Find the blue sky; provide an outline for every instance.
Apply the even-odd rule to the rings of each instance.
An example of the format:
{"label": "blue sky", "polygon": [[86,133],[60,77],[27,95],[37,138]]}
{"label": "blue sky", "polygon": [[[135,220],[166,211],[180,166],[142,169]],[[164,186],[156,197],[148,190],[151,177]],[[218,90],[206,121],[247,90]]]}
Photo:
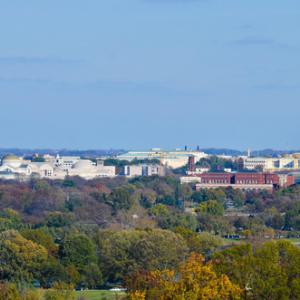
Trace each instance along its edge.
{"label": "blue sky", "polygon": [[92,148],[149,148],[153,147],[172,148],[185,146],[245,148],[300,148],[299,132],[300,122],[300,0],[253,0],[249,1],[233,0],[66,0],[29,0],[25,1],[2,0],[0,12],[0,147],[43,147],[83,149]]}

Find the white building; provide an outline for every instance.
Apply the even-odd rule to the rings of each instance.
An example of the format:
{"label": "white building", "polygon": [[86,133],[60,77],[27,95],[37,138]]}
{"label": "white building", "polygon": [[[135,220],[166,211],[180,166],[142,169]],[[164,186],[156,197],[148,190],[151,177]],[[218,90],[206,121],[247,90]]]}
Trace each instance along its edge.
{"label": "white building", "polygon": [[36,177],[54,179],[63,179],[67,176],[79,176],[85,179],[92,179],[100,177],[112,177],[116,176],[116,168],[113,166],[105,166],[101,163],[97,164],[89,160],[83,160],[78,157],[56,157],[47,156],[45,162],[34,162],[12,155],[8,155],[2,159],[0,170],[0,179],[6,179],[25,180],[35,176]]}
{"label": "white building", "polygon": [[128,165],[124,166],[122,174],[123,175],[127,177],[149,176],[165,176],[165,167],[160,165],[155,164],[149,165],[142,164],[140,165]]}
{"label": "white building", "polygon": [[166,168],[164,166],[158,165],[146,165],[144,168],[143,176],[165,176],[166,174]]}
{"label": "white building", "polygon": [[188,169],[187,173],[186,171],[187,175],[194,175],[206,173],[210,171],[210,168],[205,167],[195,166],[195,167],[194,171],[189,171]]}
{"label": "white building", "polygon": [[125,165],[123,171],[123,175],[127,177],[135,177],[142,176],[143,174],[143,169],[142,165]]}
{"label": "white building", "polygon": [[86,179],[92,179],[102,177],[115,177],[116,175],[116,168],[113,166],[104,166],[103,164],[99,165],[96,164],[89,160],[78,160],[72,167],[67,170],[67,175],[72,176],[79,176]]}
{"label": "white building", "polygon": [[55,165],[55,166],[60,168],[64,170],[68,170],[72,168],[77,162],[81,160],[80,157],[72,156],[64,156],[60,157],[58,154],[54,162],[54,158],[49,157],[51,158],[48,161]]}
{"label": "white building", "polygon": [[295,154],[296,155],[292,155],[278,158],[250,157],[243,158],[243,167],[246,169],[250,170],[254,170],[258,168],[260,168],[264,171],[268,171],[272,172],[277,171],[286,171],[297,170],[299,169],[300,161],[299,157]]}

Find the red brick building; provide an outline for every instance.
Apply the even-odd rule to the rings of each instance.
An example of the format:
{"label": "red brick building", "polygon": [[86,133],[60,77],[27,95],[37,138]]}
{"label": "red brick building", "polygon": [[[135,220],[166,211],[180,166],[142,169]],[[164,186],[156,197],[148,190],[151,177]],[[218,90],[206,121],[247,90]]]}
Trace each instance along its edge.
{"label": "red brick building", "polygon": [[200,178],[198,188],[205,187],[223,187],[230,186],[238,188],[249,188],[254,187],[263,188],[264,185],[268,188],[277,187],[288,187],[295,184],[295,180],[293,176],[286,174],[264,173],[203,173],[196,176]]}
{"label": "red brick building", "polygon": [[201,178],[201,183],[210,184],[230,184],[234,183],[233,180],[234,175],[230,173],[203,173],[205,174],[201,174],[197,175]]}

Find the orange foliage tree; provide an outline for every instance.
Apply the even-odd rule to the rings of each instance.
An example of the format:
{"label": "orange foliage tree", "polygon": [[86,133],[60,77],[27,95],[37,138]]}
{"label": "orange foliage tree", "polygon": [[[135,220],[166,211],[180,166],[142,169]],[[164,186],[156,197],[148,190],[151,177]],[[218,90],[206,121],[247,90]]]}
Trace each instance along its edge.
{"label": "orange foliage tree", "polygon": [[203,256],[193,253],[186,261],[180,265],[178,271],[170,270],[143,272],[137,273],[127,280],[128,294],[130,300],[141,300],[145,299],[154,300],[182,300],[186,299],[191,300],[231,300],[240,299],[242,292],[238,285],[233,284],[226,275],[222,275],[218,276],[213,270],[211,263],[205,263]]}

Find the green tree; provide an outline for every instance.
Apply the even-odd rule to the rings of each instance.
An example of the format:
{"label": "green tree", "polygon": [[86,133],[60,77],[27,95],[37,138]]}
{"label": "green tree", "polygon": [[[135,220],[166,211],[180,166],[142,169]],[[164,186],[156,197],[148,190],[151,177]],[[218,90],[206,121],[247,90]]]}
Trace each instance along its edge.
{"label": "green tree", "polygon": [[[68,273],[68,267],[62,265],[60,261],[59,260],[55,258],[50,256],[41,266],[40,276],[40,280],[41,286],[45,288],[49,288],[52,287],[55,282],[60,282],[77,283],[80,281],[80,277],[76,282],[76,280],[74,281],[72,276]],[[77,271],[75,267],[76,273]]]}
{"label": "green tree", "polygon": [[93,242],[89,237],[84,234],[71,234],[66,236],[63,242],[62,248],[62,252],[63,262],[67,265],[73,264],[76,268],[82,269],[86,266],[92,263],[95,263],[97,259],[95,246]]}
{"label": "green tree", "polygon": [[103,283],[103,276],[100,270],[98,265],[95,263],[91,263],[83,268],[82,274],[81,285],[88,288],[95,289],[100,288]]}
{"label": "green tree", "polygon": [[170,231],[154,229],[152,230],[135,230],[109,231],[105,230],[98,233],[97,242],[99,250],[100,267],[106,280],[113,282],[124,279],[124,276],[136,271],[139,270],[163,269],[169,266],[176,266],[185,256],[188,250],[185,242],[183,238]]}
{"label": "green tree", "polygon": [[197,233],[189,229],[182,227],[177,227],[175,231],[176,233],[181,235],[185,240],[189,249],[190,252],[193,252],[201,254],[206,256],[216,251],[222,244],[222,240],[219,238],[213,235],[206,232],[201,233]]}
{"label": "green tree", "polygon": [[52,255],[56,255],[58,251],[58,247],[54,242],[53,237],[49,234],[43,229],[26,229],[22,231],[21,232],[22,236],[29,240],[30,240],[46,248],[47,249],[49,254]]}
{"label": "green tree", "polygon": [[300,258],[300,249],[285,241],[280,241],[276,242],[268,242],[255,249],[250,245],[244,245],[236,246],[221,252],[215,254],[213,260],[215,270],[220,274],[227,274],[231,280],[243,288],[244,292],[244,298],[254,300],[275,299],[299,299],[299,284],[300,272],[299,268]]}
{"label": "green tree", "polygon": [[69,276],[71,280],[71,283],[78,284],[79,282],[82,287],[93,288],[99,287],[102,283],[102,274],[97,264],[97,260],[96,249],[94,242],[90,238],[84,234],[69,234],[64,240],[62,248],[62,256],[63,262],[68,268]]}
{"label": "green tree", "polygon": [[203,214],[205,214],[217,216],[222,216],[224,213],[224,208],[222,204],[215,200],[207,200],[209,201],[200,204],[199,207],[199,212]]}
{"label": "green tree", "polygon": [[128,189],[124,187],[120,187],[122,188],[118,188],[114,189],[109,198],[109,202],[115,210],[122,209],[126,210],[130,209],[133,204],[133,198],[132,198]]}
{"label": "green tree", "polygon": [[0,300],[21,300],[21,298],[18,290],[16,284],[10,283],[0,283]]}
{"label": "green tree", "polygon": [[46,261],[48,256],[47,251],[44,247],[24,238],[19,232],[13,230],[10,230],[0,233],[0,259],[1,263],[0,268],[0,280],[8,280],[20,282],[28,282],[38,275],[42,264]]}
{"label": "green tree", "polygon": [[57,211],[55,212],[50,212],[46,218],[46,225],[49,227],[57,227],[55,228],[63,227],[71,225],[71,224],[74,219],[74,215],[70,213],[65,213]]}

